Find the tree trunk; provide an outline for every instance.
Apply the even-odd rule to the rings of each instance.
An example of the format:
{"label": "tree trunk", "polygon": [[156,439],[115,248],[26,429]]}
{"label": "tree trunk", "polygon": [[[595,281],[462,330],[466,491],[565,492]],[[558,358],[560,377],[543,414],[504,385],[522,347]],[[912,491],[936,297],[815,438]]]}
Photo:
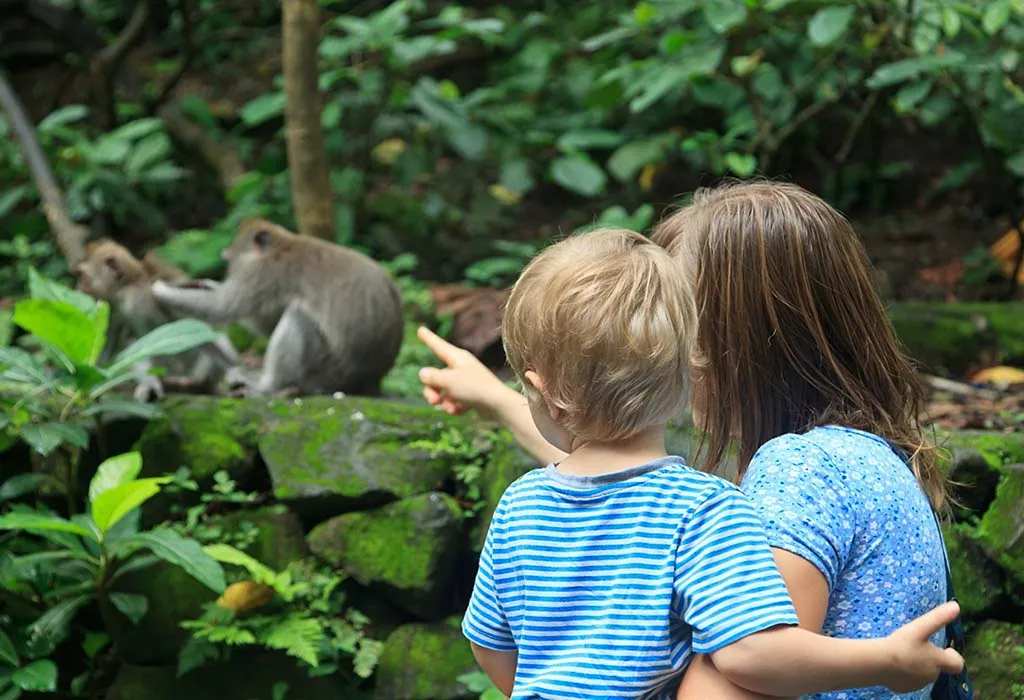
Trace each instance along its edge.
{"label": "tree trunk", "polygon": [[34,126],[29,120],[20,100],[4,74],[0,71],[0,108],[5,113],[21,149],[32,178],[40,194],[43,212],[49,224],[57,244],[70,267],[84,257],[84,247],[89,235],[89,229],[72,221],[67,213],[62,193],[46,157],[39,144]]}
{"label": "tree trunk", "polygon": [[321,124],[321,103],[318,85],[318,48],[321,31],[318,10],[318,0],[283,0],[283,70],[286,96],[285,123],[290,180],[299,233],[334,241],[336,234],[336,226]]}

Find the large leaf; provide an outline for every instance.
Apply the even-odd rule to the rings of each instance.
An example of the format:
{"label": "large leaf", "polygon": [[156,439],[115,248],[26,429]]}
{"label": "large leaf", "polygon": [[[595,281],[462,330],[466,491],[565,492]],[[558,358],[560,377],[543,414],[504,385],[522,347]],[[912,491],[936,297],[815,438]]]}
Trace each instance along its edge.
{"label": "large leaf", "polygon": [[922,73],[926,73],[937,69],[962,65],[965,60],[964,55],[949,50],[946,54],[911,58],[879,66],[865,84],[869,89],[881,89],[908,80],[918,78]]}
{"label": "large leaf", "polygon": [[194,319],[182,319],[159,327],[140,338],[118,354],[114,362],[108,369],[110,373],[117,374],[126,370],[139,361],[150,357],[176,354],[216,340],[217,334],[209,325]]}
{"label": "large leaf", "polygon": [[218,562],[205,552],[198,542],[183,537],[173,530],[164,528],[139,534],[123,543],[144,547],[160,558],[183,569],[197,580],[218,594],[223,593],[226,585],[223,569]]}
{"label": "large leaf", "polygon": [[83,526],[57,516],[33,512],[13,512],[0,516],[0,530],[22,530],[27,532],[36,533],[51,531],[71,533],[95,540],[96,538],[93,532]]}
{"label": "large leaf", "polygon": [[156,132],[145,137],[136,145],[125,163],[125,172],[132,177],[136,177],[146,169],[167,156],[170,151],[171,144],[169,139],[164,133]]}
{"label": "large leaf", "polygon": [[164,415],[162,410],[158,405],[142,403],[131,399],[112,398],[102,399],[80,413],[83,416],[104,415],[108,414],[121,415],[151,420]]}
{"label": "large leaf", "polygon": [[584,155],[570,155],[557,158],[551,164],[549,171],[551,177],[558,185],[583,196],[592,197],[604,192],[607,177],[602,169],[589,158]]}
{"label": "large leaf", "polygon": [[661,160],[664,152],[664,142],[660,139],[650,139],[641,141],[636,141],[623,145],[614,152],[607,163],[608,170],[621,182],[630,182],[642,168],[651,163]]}
{"label": "large leaf", "polygon": [[833,44],[848,30],[854,16],[856,8],[853,4],[827,7],[819,9],[808,23],[807,32],[811,43],[817,46],[825,46]]}
{"label": "large leaf", "polygon": [[719,34],[724,34],[744,22],[747,16],[747,7],[743,0],[704,0],[703,7],[704,18],[715,32]]}
{"label": "large leaf", "polygon": [[57,646],[67,638],[71,622],[78,610],[90,601],[90,596],[82,595],[61,602],[48,610],[27,628],[27,646],[33,656],[48,656],[55,650]]}
{"label": "large leaf", "polygon": [[88,315],[92,316],[96,309],[98,302],[87,294],[72,289],[60,283],[42,276],[34,267],[29,267],[29,287],[30,297],[34,299],[46,299],[67,302]]}
{"label": "large leaf", "polygon": [[19,657],[12,641],[8,635],[0,628],[0,660],[12,666],[17,666],[21,663]]}
{"label": "large leaf", "polygon": [[1009,21],[1011,9],[1009,0],[996,0],[988,2],[982,17],[982,26],[985,32],[990,35],[996,35]]}
{"label": "large leaf", "polygon": [[140,594],[118,593],[111,593],[109,597],[111,602],[115,608],[127,617],[133,624],[137,625],[145,615],[148,610],[148,601],[146,596]]}
{"label": "large leaf", "polygon": [[114,486],[103,491],[91,503],[91,512],[94,522],[101,532],[105,533],[130,512],[158,493],[162,484],[171,481],[173,477],[155,477],[131,481]]}
{"label": "large leaf", "polygon": [[4,367],[8,368],[4,372],[4,379],[9,381],[39,384],[45,384],[48,378],[44,369],[31,354],[19,348],[11,347],[1,347],[0,352],[0,368]]}
{"label": "large leaf", "polygon": [[95,501],[100,494],[112,488],[129,482],[136,478],[141,471],[142,465],[141,454],[136,451],[125,453],[109,458],[100,464],[89,486],[89,502]]}
{"label": "large leaf", "polygon": [[55,663],[49,660],[38,660],[16,670],[11,676],[11,683],[23,690],[33,692],[56,692],[57,668]]}
{"label": "large leaf", "polygon": [[41,120],[37,125],[37,129],[40,133],[44,133],[55,127],[80,121],[88,115],[89,111],[87,107],[80,105],[67,105],[52,112]]}
{"label": "large leaf", "polygon": [[18,498],[41,489],[47,483],[59,483],[54,477],[48,474],[36,473],[25,473],[13,476],[4,480],[0,487],[0,503]]}
{"label": "large leaf", "polygon": [[239,115],[247,126],[253,127],[280,116],[284,113],[286,99],[284,92],[263,94],[249,102],[241,108]]}
{"label": "large leaf", "polygon": [[92,317],[69,302],[50,299],[30,299],[17,302],[15,306],[14,323],[61,351],[74,363],[92,364],[103,348],[109,312],[105,313],[106,305],[96,307],[97,311]]}
{"label": "large leaf", "polygon": [[204,551],[219,562],[243,567],[257,583],[268,583],[273,581],[276,575],[274,571],[251,556],[227,544],[219,543],[203,547]]}
{"label": "large leaf", "polygon": [[61,444],[68,443],[83,449],[88,447],[89,437],[88,431],[81,426],[67,423],[42,423],[40,424],[26,424],[18,428],[20,435],[35,451],[44,456],[51,454]]}

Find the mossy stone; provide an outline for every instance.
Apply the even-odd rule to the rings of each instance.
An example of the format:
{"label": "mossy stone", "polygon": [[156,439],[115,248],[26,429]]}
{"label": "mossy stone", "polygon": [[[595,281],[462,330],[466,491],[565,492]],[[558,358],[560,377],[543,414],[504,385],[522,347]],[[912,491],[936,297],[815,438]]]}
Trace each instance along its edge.
{"label": "mossy stone", "polygon": [[484,504],[471,537],[474,551],[479,552],[482,548],[491,519],[499,501],[505,490],[520,477],[533,470],[542,467],[537,461],[516,445],[509,434],[503,431],[499,433],[505,440],[495,445],[489,455],[481,477],[481,498]]}
{"label": "mossy stone", "polygon": [[1004,576],[998,567],[988,560],[976,541],[974,528],[963,524],[955,524],[942,527],[950,562],[954,588],[965,618],[979,618],[992,609],[1002,596]]}
{"label": "mossy stone", "polygon": [[457,679],[464,674],[478,670],[468,642],[461,633],[457,618],[438,624],[410,624],[398,628],[385,641],[377,670],[374,700],[468,700],[477,696]]}
{"label": "mossy stone", "polygon": [[134,664],[155,665],[175,663],[179,651],[188,639],[189,632],[180,627],[180,622],[198,618],[202,613],[202,606],[216,599],[217,595],[179,567],[160,561],[151,566],[125,575],[114,584],[113,591],[145,595],[148,602],[147,612],[137,625],[132,622],[109,603],[100,606],[105,626],[126,662]]}
{"label": "mossy stone", "polygon": [[270,568],[281,571],[291,563],[307,556],[309,552],[305,540],[305,534],[301,522],[297,516],[281,504],[261,508],[236,511],[211,518],[208,525],[222,527],[225,532],[239,531],[247,522],[256,529],[256,540],[243,550]]}
{"label": "mossy stone", "polygon": [[1005,622],[987,621],[979,625],[968,638],[964,656],[972,682],[979,700],[1024,700],[1024,626]]}
{"label": "mossy stone", "polygon": [[342,515],[318,525],[309,535],[307,540],[311,550],[330,564],[344,570],[362,585],[378,589],[395,604],[421,619],[435,619],[452,601],[445,600],[450,591],[454,564],[458,557],[462,536],[462,517],[457,503],[447,494],[433,492],[413,497],[370,511]]}
{"label": "mossy stone", "polygon": [[1000,564],[1005,571],[1019,583],[1024,581],[1024,465],[1007,466],[997,489],[995,498],[984,515],[978,527],[979,537],[989,557]]}

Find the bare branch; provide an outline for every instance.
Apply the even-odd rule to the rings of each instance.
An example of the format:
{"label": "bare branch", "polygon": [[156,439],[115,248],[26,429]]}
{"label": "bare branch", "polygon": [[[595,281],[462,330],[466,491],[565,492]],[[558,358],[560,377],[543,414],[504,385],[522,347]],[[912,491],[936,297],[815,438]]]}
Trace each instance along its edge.
{"label": "bare branch", "polygon": [[18,142],[33,180],[40,194],[43,212],[50,226],[57,244],[70,267],[84,257],[84,247],[89,235],[88,229],[72,221],[67,213],[62,193],[48,161],[39,144],[35,129],[26,114],[23,105],[4,74],[0,71],[0,107],[5,113]]}

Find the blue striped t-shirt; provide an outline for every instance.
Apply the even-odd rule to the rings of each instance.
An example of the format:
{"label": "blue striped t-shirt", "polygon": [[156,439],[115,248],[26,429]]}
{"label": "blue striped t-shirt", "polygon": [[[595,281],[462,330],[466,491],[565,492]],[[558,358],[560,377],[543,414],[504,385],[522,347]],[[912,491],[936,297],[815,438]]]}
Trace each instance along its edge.
{"label": "blue striped t-shirt", "polygon": [[488,649],[519,652],[513,698],[672,698],[692,654],[712,652],[747,635],[777,625],[797,625],[795,610],[774,561],[761,522],[745,496],[730,483],[687,467],[679,457],[667,457],[651,463],[600,476],[586,477],[561,473],[554,465],[528,473],[507,488],[496,509],[481,555],[475,586],[462,626],[469,640]]}

